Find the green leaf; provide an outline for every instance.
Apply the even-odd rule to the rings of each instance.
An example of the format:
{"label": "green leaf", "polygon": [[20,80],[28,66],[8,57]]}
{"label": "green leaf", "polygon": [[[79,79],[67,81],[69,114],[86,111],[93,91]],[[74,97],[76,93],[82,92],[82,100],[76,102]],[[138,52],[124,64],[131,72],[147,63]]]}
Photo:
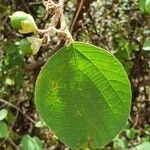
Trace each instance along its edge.
{"label": "green leaf", "polygon": [[142,11],[147,13],[150,14],[150,0],[138,0],[139,7]]}
{"label": "green leaf", "polygon": [[0,138],[5,138],[6,137],[8,133],[8,129],[7,124],[2,121],[0,121]]}
{"label": "green leaf", "polygon": [[22,146],[21,146],[23,150],[28,150],[31,149],[29,150],[34,150],[34,144],[31,137],[29,135],[25,135],[22,140],[21,142]]}
{"label": "green leaf", "polygon": [[140,143],[144,143],[150,141],[150,136],[148,135],[145,136],[140,138]]}
{"label": "green leaf", "polygon": [[150,142],[146,142],[144,143],[139,145],[133,148],[130,149],[132,150],[149,150],[150,148]]}
{"label": "green leaf", "polygon": [[131,93],[130,84],[126,74],[122,66],[114,56],[110,53],[102,49],[92,45],[79,42],[74,42],[62,48],[49,59],[41,71],[39,75],[36,83],[35,96],[35,101],[39,112],[43,120],[54,132],[59,139],[63,142],[70,147],[74,149],[85,148],[88,146],[94,149],[98,148],[106,144],[112,140],[123,128],[126,124],[130,109],[131,99]]}
{"label": "green leaf", "polygon": [[19,48],[24,55],[26,55],[31,54],[29,55],[34,54],[36,54],[39,50],[42,45],[42,39],[41,39],[34,37],[28,37],[25,39],[23,39],[19,42],[17,42],[17,45],[19,45]]}
{"label": "green leaf", "polygon": [[115,141],[114,142],[115,145],[114,146],[115,149],[121,149],[119,148],[123,149],[127,149],[128,147],[128,141],[124,138],[120,138],[122,139],[118,139]]}
{"label": "green leaf", "polygon": [[22,39],[19,43],[19,48],[23,54],[28,55],[26,54],[31,54],[32,53],[31,44],[28,40],[24,39]]}
{"label": "green leaf", "polygon": [[28,135],[25,135],[22,140],[21,143],[22,144],[21,147],[23,150],[43,150],[43,145],[41,140],[37,137],[33,137],[33,138]]}
{"label": "green leaf", "polygon": [[145,9],[144,10],[146,0],[138,0],[138,3],[141,10],[144,11]]}
{"label": "green leaf", "polygon": [[36,122],[35,127],[40,128],[46,127],[46,125],[44,121],[42,120],[38,120],[40,121]]}
{"label": "green leaf", "polygon": [[0,13],[5,13],[5,14],[10,12],[10,6],[6,5],[0,3]]}
{"label": "green leaf", "polygon": [[0,121],[6,118],[6,117],[8,113],[9,112],[5,109],[1,109],[3,110],[0,110]]}
{"label": "green leaf", "polygon": [[134,128],[130,128],[132,129],[128,129],[126,132],[127,137],[132,140],[133,138],[134,140],[136,132]]}
{"label": "green leaf", "polygon": [[146,39],[143,46],[143,50],[148,51],[150,51],[150,38],[149,38],[147,39]]}
{"label": "green leaf", "polygon": [[13,69],[12,68],[14,69],[16,67],[20,67],[22,64],[23,60],[23,56],[19,54],[19,50],[17,46],[16,47],[15,43],[11,42],[7,42],[5,43],[3,48],[6,53],[6,56],[4,56],[4,60],[3,64],[4,63],[2,67],[5,67],[3,66],[7,65],[9,70],[9,68]]}
{"label": "green leaf", "polygon": [[[43,142],[37,137],[33,137],[34,144],[35,148],[34,150],[43,150]],[[29,148],[29,150],[30,150],[30,149]]]}

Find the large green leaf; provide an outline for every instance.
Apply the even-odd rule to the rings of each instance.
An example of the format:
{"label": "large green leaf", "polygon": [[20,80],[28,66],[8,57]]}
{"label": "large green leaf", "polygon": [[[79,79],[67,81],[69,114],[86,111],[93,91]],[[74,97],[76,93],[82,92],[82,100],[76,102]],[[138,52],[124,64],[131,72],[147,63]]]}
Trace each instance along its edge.
{"label": "large green leaf", "polygon": [[36,85],[35,94],[35,101],[39,112],[43,120],[65,144],[72,148],[82,148],[88,146],[93,148],[97,148],[102,146],[112,140],[125,125],[126,124],[130,109],[130,103],[131,97],[130,84],[126,74],[122,66],[113,55],[106,51],[102,49],[92,45],[78,42],[73,42],[61,49],[49,59],[41,71],[38,77]]}

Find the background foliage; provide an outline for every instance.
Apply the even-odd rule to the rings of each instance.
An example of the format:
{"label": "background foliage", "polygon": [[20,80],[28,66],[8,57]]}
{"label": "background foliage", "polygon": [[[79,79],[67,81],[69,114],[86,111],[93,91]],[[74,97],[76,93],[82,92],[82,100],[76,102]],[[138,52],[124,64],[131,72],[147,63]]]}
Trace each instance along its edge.
{"label": "background foliage", "polygon": [[[132,108],[128,123],[125,129],[111,142],[103,149],[135,149],[136,146],[143,150],[150,146],[150,39],[150,19],[149,11],[144,12],[138,5],[138,0],[94,0],[84,1],[83,6],[85,7],[79,13],[77,19],[73,19],[80,5],[80,0],[76,0],[77,4],[72,0],[66,0],[65,11],[66,18],[72,32],[74,39],[91,43],[104,48],[112,52],[119,60],[123,65],[129,76],[132,86],[132,92],[133,96],[132,103]],[[44,64],[48,57],[52,55],[58,48],[62,47],[63,43],[54,34],[49,45],[42,48],[36,56],[24,57],[17,46],[17,41],[25,37],[12,29],[10,25],[9,16],[18,9],[32,14],[39,28],[47,27],[51,17],[46,14],[45,9],[40,0],[0,0],[0,149],[4,149],[8,150],[15,149],[33,150],[52,149],[67,149],[47,127],[46,129],[44,122],[39,117],[36,111],[33,96],[35,82],[41,66]],[[150,7],[146,6],[146,10]]]}

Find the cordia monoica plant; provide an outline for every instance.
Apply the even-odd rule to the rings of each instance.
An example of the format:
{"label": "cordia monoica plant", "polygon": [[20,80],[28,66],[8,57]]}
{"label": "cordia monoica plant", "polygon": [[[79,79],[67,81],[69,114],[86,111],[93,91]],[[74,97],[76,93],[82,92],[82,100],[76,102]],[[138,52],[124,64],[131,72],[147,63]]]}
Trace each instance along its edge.
{"label": "cordia monoica plant", "polygon": [[[42,45],[44,40],[37,37],[38,33],[42,32],[46,34],[52,30],[52,29],[59,33],[63,33],[68,41],[66,45],[55,53],[54,55],[50,57],[42,68],[37,79],[35,89],[35,101],[37,110],[45,123],[47,124],[60,140],[73,149],[80,149],[88,147],[94,149],[102,147],[109,142],[123,129],[126,124],[130,110],[131,100],[131,90],[130,83],[122,65],[111,53],[99,47],[97,47],[91,44],[81,42],[73,41],[69,32],[63,28],[65,25],[62,17],[61,1],[57,7],[54,7],[58,4],[52,3],[46,7],[50,7],[56,8],[57,11],[52,18],[52,23],[49,29],[45,30],[39,30],[31,15],[20,11],[13,14],[10,18],[12,26],[21,33],[25,34],[28,33],[34,33],[34,35],[21,40],[18,44],[23,54],[36,54]],[[61,25],[61,29],[57,29],[55,24],[60,18]],[[58,9],[60,9],[60,14],[58,13]]]}

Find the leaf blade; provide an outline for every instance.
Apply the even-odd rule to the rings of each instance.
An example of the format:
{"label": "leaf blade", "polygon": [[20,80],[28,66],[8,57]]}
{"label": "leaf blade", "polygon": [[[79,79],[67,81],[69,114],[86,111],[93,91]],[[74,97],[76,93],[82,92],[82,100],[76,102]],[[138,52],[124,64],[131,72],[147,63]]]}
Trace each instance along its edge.
{"label": "leaf blade", "polygon": [[130,84],[128,80],[127,76],[123,68],[113,55],[106,51],[93,45],[76,42],[68,45],[60,50],[52,57],[48,61],[43,68],[37,80],[36,86],[35,97],[37,107],[40,114],[43,119],[46,123],[64,143],[68,145],[72,148],[81,148],[86,147],[90,145],[93,148],[97,148],[104,145],[114,138],[117,134],[124,126],[127,120],[130,109],[130,101],[131,97]]}

